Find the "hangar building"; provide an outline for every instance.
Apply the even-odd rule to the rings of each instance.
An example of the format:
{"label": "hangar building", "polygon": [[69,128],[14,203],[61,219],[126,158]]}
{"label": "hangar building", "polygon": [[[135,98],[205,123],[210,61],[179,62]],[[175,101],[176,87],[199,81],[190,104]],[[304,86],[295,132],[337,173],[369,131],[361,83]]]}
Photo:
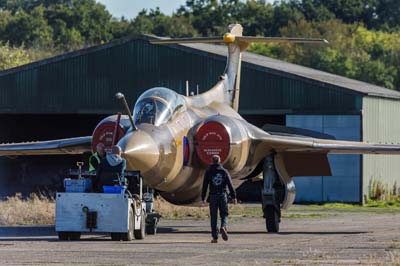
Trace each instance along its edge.
{"label": "hangar building", "polygon": [[[101,118],[123,110],[113,95],[118,91],[124,92],[132,108],[137,97],[146,89],[158,86],[167,87],[184,94],[186,79],[190,85],[190,90],[204,92],[217,81],[225,66],[226,47],[208,44],[172,45],[165,46],[149,44],[147,37],[137,37],[114,41],[110,43],[85,49],[0,72],[0,142],[6,142],[40,140],[89,135]],[[396,122],[400,114],[400,93],[373,85],[250,53],[244,53],[242,67],[240,113],[249,121],[258,126],[270,123],[315,130],[330,134],[341,140],[358,140],[382,143],[400,143],[400,123]],[[309,177],[294,177],[297,188],[297,201],[318,202],[340,201],[345,202],[361,202],[371,189],[371,182],[379,180],[391,189],[399,179],[400,165],[400,156],[352,155],[329,155],[333,176]],[[8,193],[13,186],[25,186],[28,190],[36,186],[45,187],[60,184],[61,168],[74,167],[74,162],[82,158],[51,157],[19,158],[2,158],[0,162],[0,194]]]}

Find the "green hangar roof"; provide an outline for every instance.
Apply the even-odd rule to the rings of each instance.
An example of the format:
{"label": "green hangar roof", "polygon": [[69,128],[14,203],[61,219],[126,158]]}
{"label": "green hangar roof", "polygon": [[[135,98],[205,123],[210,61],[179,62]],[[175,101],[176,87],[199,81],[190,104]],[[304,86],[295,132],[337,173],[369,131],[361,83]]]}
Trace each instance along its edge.
{"label": "green hangar roof", "polygon": [[[365,95],[388,98],[400,99],[400,92],[360,81],[333,74],[294,64],[288,63],[284,61],[274,59],[264,56],[244,51],[242,61],[250,65],[248,67],[257,66],[262,68],[269,69],[272,73],[284,75],[292,78],[320,82],[322,87],[326,84],[334,85],[341,88],[350,90]],[[199,44],[189,44],[184,46],[186,46],[210,53],[226,56],[227,52],[226,47],[221,45]]]}
{"label": "green hangar roof", "polygon": [[[119,91],[123,92],[131,105],[141,93],[151,87],[162,86],[170,88],[180,93],[185,93],[185,82],[189,81],[191,91],[196,91],[197,86],[201,92],[207,91],[217,81],[225,66],[226,46],[203,44],[177,45],[151,45],[146,36],[114,41],[110,43],[81,50],[0,72],[0,113],[54,113],[71,114],[75,113],[96,114],[110,114],[121,110],[120,104],[114,99],[114,94]],[[360,113],[362,108],[362,97],[366,95],[396,99],[400,99],[400,93],[373,85],[250,53],[244,53],[242,68],[240,113],[251,114],[326,113]]]}

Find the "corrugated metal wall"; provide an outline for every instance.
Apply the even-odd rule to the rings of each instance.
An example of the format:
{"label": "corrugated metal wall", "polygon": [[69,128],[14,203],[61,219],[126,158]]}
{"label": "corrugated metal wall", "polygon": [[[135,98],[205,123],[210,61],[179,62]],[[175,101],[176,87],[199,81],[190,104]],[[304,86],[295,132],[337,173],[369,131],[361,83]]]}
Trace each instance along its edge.
{"label": "corrugated metal wall", "polygon": [[[294,181],[297,189],[296,202],[360,202],[361,175],[360,171],[361,159],[361,155],[347,155],[329,154],[328,158],[331,166],[332,176],[315,176],[309,177],[307,176],[295,177]],[[287,115],[286,120],[287,126],[302,128],[328,134],[334,136],[337,140],[360,141],[361,137],[361,121],[359,115]]]}
{"label": "corrugated metal wall", "polygon": [[[201,92],[207,90],[217,81],[225,66],[225,57],[177,45],[170,46],[152,45],[144,38],[129,40],[119,41],[36,63],[10,71],[0,72],[0,113],[63,113],[110,114],[121,110],[120,103],[115,100],[114,94],[120,90],[126,95],[129,102],[133,104],[137,97],[146,89],[157,86],[168,87],[180,93],[185,93],[185,81],[189,80],[193,92],[198,84]],[[321,113],[357,113],[361,108],[361,98],[358,94],[326,84],[319,84],[290,77],[282,71],[273,71],[244,62],[242,72],[242,81],[240,111],[244,114],[277,114],[314,112]]]}
{"label": "corrugated metal wall", "polygon": [[[400,115],[400,106],[398,100],[394,100],[370,97],[363,97],[363,141],[382,143],[393,143],[400,144],[400,125],[399,121]],[[393,189],[393,185],[396,183],[398,190],[400,186],[400,155],[363,155],[363,159],[362,163],[363,167],[363,195],[369,197],[370,188],[371,182],[376,181],[381,181],[389,189]]]}

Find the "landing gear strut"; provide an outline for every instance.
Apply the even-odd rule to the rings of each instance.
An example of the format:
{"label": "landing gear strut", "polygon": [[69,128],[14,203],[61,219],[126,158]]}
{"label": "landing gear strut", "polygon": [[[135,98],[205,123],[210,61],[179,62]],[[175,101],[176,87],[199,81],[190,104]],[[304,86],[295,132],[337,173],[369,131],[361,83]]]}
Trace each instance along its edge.
{"label": "landing gear strut", "polygon": [[154,192],[154,190],[148,187],[147,186],[147,190],[143,195],[144,200],[146,203],[146,218],[145,222],[146,226],[146,233],[150,235],[156,235],[157,231],[158,223],[161,217],[161,215],[153,210]]}
{"label": "landing gear strut", "polygon": [[281,193],[283,186],[281,182],[275,167],[274,157],[273,153],[265,159],[263,167],[263,178],[262,201],[262,207],[265,220],[266,224],[266,228],[269,233],[274,233],[279,232],[279,225],[281,218]]}

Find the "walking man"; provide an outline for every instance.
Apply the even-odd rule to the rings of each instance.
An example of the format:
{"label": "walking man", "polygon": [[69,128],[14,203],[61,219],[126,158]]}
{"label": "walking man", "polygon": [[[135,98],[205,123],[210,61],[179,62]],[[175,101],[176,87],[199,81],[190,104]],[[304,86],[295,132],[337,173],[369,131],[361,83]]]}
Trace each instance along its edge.
{"label": "walking man", "polygon": [[233,187],[231,178],[227,170],[221,165],[220,158],[217,154],[212,157],[212,163],[206,171],[203,182],[202,193],[202,203],[204,207],[206,203],[205,198],[208,187],[209,189],[209,202],[211,225],[211,230],[212,238],[211,243],[218,243],[218,227],[217,223],[218,211],[219,210],[221,221],[221,225],[220,232],[224,241],[228,240],[227,228],[228,218],[228,199],[226,191],[226,187],[228,186],[231,198],[233,199],[233,203],[236,204],[237,202],[236,197],[236,193]]}

